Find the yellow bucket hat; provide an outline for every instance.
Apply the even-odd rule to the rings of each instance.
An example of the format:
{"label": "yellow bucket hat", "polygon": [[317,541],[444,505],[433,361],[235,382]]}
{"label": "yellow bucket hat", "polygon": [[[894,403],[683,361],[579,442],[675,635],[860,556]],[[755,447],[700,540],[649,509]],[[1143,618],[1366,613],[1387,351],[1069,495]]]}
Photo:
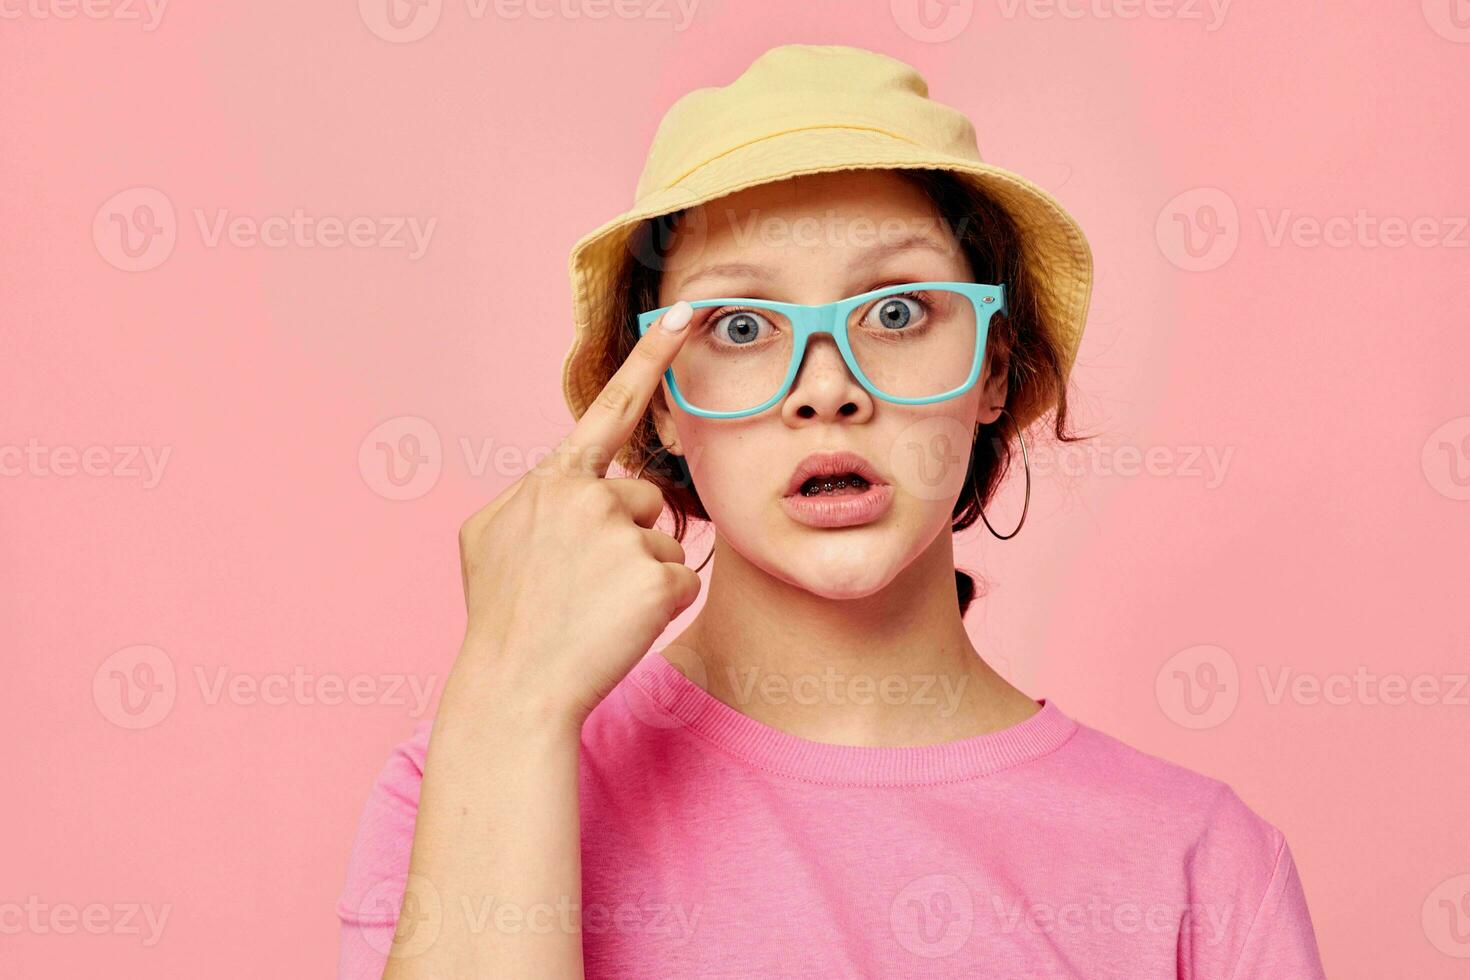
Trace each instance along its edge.
{"label": "yellow bucket hat", "polygon": [[[1054,198],[1024,177],[981,161],[973,125],[962,112],[928,98],[928,84],[913,67],[893,57],[850,46],[791,44],[768,49],[729,85],[691,90],[672,105],[658,126],[636,189],[634,206],[576,241],[569,258],[575,334],[563,364],[563,393],[574,418],[579,418],[606,383],[599,354],[612,335],[626,326],[612,322],[613,298],[633,231],[644,220],[708,202],[744,188],[809,173],[858,168],[928,168],[952,171],[975,183],[1013,217],[1022,237],[1022,260],[1037,272],[1041,321],[1063,355],[1062,376],[1069,374],[1081,336],[1092,290],[1092,256],[1082,229]],[[1014,423],[1022,429],[1051,406],[1038,406]]]}

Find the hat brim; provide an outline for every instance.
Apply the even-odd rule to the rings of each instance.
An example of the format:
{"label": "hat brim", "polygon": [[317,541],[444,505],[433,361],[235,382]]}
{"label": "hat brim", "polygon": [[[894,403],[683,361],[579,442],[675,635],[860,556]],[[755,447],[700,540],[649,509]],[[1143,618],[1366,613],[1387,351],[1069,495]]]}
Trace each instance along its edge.
{"label": "hat brim", "polygon": [[[1019,174],[981,162],[939,153],[883,131],[850,127],[820,127],[794,130],[744,144],[687,172],[673,186],[652,191],[631,208],[581,238],[571,249],[568,266],[573,298],[574,337],[563,362],[563,395],[575,419],[579,418],[609,379],[598,376],[599,351],[619,325],[610,322],[611,302],[632,232],[644,220],[712,201],[746,188],[806,174],[851,169],[897,169],[926,168],[953,171],[975,182],[1012,216],[1021,235],[1023,259],[1035,272],[1042,323],[1060,352],[1063,378],[1071,371],[1092,294],[1092,255],[1081,227],[1051,195]],[[1029,405],[1014,420],[1023,429],[1052,406]]]}

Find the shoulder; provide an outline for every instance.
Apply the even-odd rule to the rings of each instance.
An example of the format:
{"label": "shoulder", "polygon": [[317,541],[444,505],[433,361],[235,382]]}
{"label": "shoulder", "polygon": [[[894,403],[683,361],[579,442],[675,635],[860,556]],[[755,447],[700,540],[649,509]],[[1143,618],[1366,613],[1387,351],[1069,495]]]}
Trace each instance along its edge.
{"label": "shoulder", "polygon": [[1158,830],[1169,830],[1186,842],[1215,845],[1274,858],[1284,839],[1279,829],[1245,803],[1228,782],[1142,750],[1081,722],[1067,746],[1071,764],[1066,768],[1071,786],[1095,799],[1103,814],[1145,819]]}
{"label": "shoulder", "polygon": [[406,880],[432,720],[418,721],[408,737],[394,746],[372,782],[359,821],[350,856],[345,881],[335,908],[342,922],[364,924],[391,924],[396,920]]}
{"label": "shoulder", "polygon": [[1150,862],[1165,862],[1184,884],[1180,949],[1183,976],[1248,978],[1283,976],[1317,978],[1322,976],[1312,924],[1292,853],[1283,831],[1244,801],[1230,784],[1133,747],[1112,736],[1081,724],[1068,746],[1075,753],[1066,780],[1087,789],[1088,802],[1096,802],[1100,819],[1115,821],[1113,830],[1138,832],[1147,845],[1140,854]]}

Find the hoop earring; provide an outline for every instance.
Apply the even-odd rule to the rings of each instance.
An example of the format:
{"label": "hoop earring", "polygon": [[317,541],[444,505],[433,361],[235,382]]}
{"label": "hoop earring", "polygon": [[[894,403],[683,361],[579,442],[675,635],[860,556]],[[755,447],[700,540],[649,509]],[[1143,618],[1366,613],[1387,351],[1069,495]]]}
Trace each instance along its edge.
{"label": "hoop earring", "polygon": [[[654,459],[657,454],[649,456],[641,463],[636,472],[632,475],[632,479],[640,479],[644,470],[648,464]],[[709,552],[704,560],[697,566],[693,570],[697,573],[705,567],[712,557],[715,549],[714,543],[712,544]],[[659,447],[659,452],[667,453],[667,450],[663,447]]]}
{"label": "hoop earring", "polygon": [[[979,490],[974,481],[974,471],[972,466],[970,483],[980,515],[986,526],[994,536],[1001,540],[1005,540],[1015,536],[1024,524],[1029,506],[1029,500],[1031,489],[1031,476],[1029,466],[1029,456],[1024,438],[1020,429],[1016,428],[1017,437],[1022,449],[1026,480],[1022,515],[1015,529],[1007,535],[1000,535],[990,524],[984,513]],[[1007,409],[1002,408],[1001,413],[1011,418],[1014,428],[1014,418]]]}

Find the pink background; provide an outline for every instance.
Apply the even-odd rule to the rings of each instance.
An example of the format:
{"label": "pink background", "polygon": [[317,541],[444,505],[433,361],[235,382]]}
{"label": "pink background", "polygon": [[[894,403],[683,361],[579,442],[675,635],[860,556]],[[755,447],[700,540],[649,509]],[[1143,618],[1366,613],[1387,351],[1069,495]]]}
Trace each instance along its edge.
{"label": "pink background", "polygon": [[[1470,422],[1466,160],[1470,155],[1470,7],[1450,3],[1228,4],[1220,21],[1202,1],[1139,7],[1117,0],[936,5],[924,20],[911,2],[696,3],[689,23],[668,0],[600,6],[591,0],[498,8],[467,0],[432,0],[401,30],[385,19],[384,2],[168,4],[155,24],[141,4],[90,16],[62,0],[13,0],[0,27],[1,132],[0,605],[5,672],[0,705],[17,782],[0,818],[0,972],[8,976],[329,976],[336,956],[333,904],[368,783],[417,715],[409,683],[437,692],[462,630],[456,527],[569,428],[557,377],[570,326],[565,256],[576,238],[627,206],[648,141],[664,109],[687,88],[726,83],[767,46],[794,41],[874,47],[919,67],[936,97],[972,115],[986,159],[1026,174],[1058,195],[1089,231],[1099,269],[1093,312],[1074,376],[1076,416],[1097,447],[1060,455],[1037,445],[1038,478],[1025,532],[1004,544],[980,529],[961,536],[965,561],[995,583],[968,619],[976,641],[1018,685],[1134,745],[1221,778],[1288,835],[1300,866],[1330,977],[1451,978],[1470,968],[1469,628]],[[296,233],[281,247],[212,235],[218,218],[289,216],[361,221],[357,245]],[[432,228],[425,251],[385,246],[403,217]],[[1363,212],[1361,226],[1314,239],[1310,228]],[[1017,514],[1019,483],[997,508],[1000,527]],[[160,936],[129,905],[168,914]]]}

